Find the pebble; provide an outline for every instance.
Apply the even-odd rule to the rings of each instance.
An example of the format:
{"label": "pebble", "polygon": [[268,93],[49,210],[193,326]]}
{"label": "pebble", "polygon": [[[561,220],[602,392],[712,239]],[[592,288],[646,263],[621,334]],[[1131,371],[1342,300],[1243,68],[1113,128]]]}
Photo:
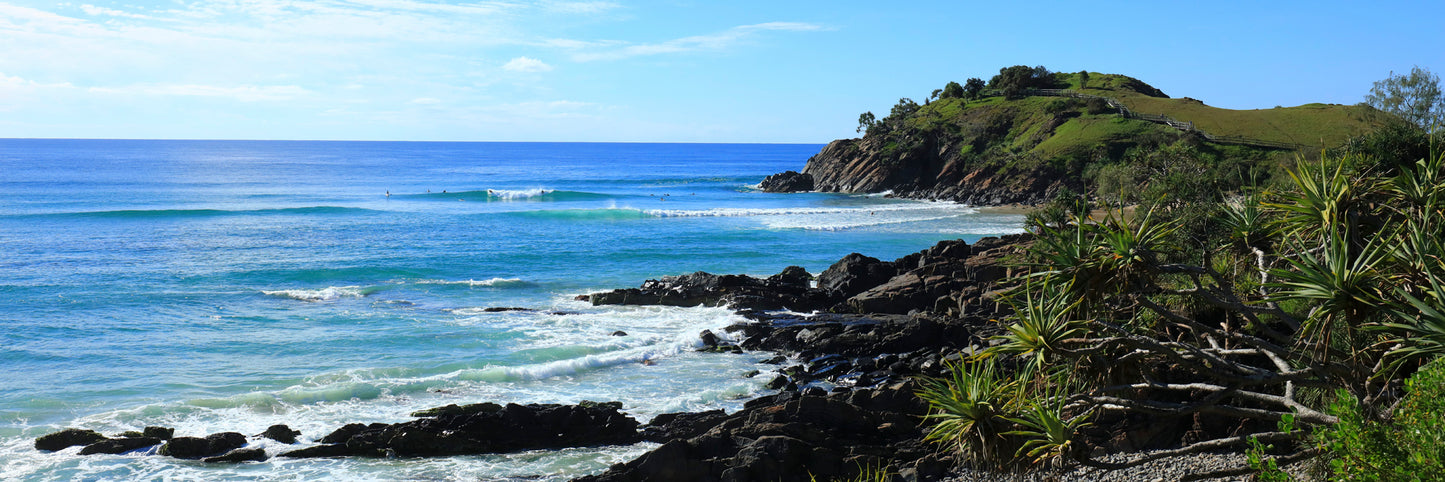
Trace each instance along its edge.
{"label": "pebble", "polygon": [[[1163,482],[1179,480],[1186,475],[1238,467],[1247,464],[1247,459],[1243,453],[1204,453],[1175,457],[1168,457],[1133,467],[1117,470],[1109,470],[1080,466],[1076,464],[1066,467],[1054,467],[1022,473],[1003,474],[965,469],[942,480],[946,482],[977,482],[996,481],[1019,482],[1051,482],[1066,481],[1075,482]],[[1149,452],[1111,454],[1099,458],[1102,462],[1118,463],[1144,456]],[[1297,480],[1318,480],[1306,473],[1307,461],[1285,468]],[[1209,480],[1225,482],[1244,482],[1254,480],[1252,475],[1228,477]]]}

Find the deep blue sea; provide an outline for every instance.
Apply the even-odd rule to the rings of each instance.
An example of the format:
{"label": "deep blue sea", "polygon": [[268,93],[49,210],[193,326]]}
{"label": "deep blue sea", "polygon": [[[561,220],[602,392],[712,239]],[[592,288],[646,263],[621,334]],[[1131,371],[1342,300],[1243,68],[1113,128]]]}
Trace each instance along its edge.
{"label": "deep blue sea", "polygon": [[[877,195],[765,194],[752,187],[770,173],[800,168],[819,145],[50,140],[0,140],[0,480],[317,480],[492,480],[516,477],[556,481],[594,472],[644,453],[654,444],[431,459],[279,459],[231,466],[139,454],[78,456],[78,447],[51,454],[33,450],[34,437],[69,426],[112,434],[158,424],[195,437],[229,430],[255,435],[274,423],[289,424],[307,444],[344,424],[406,421],[412,411],[451,403],[620,401],[640,421],[671,410],[739,409],[771,376],[745,378],[769,354],[696,354],[697,333],[741,321],[718,308],[596,307],[572,300],[577,294],[638,285],[645,279],[698,271],[768,275],[798,264],[815,274],[851,251],[890,260],[947,239],[1020,232],[1021,216],[985,213],[957,204],[896,200]],[[522,307],[538,311],[486,312],[487,307]],[[273,454],[284,449],[275,442],[257,440]]]}

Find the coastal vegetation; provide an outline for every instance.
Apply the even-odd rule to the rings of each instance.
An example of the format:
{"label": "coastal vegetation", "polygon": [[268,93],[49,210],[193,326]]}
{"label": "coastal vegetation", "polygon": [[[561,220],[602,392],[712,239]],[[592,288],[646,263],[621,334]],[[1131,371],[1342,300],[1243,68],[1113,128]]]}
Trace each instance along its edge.
{"label": "coastal vegetation", "polygon": [[1387,124],[1389,115],[1371,107],[1315,104],[1252,110],[1220,109],[1191,98],[1170,98],[1155,87],[1129,76],[1093,72],[1059,73],[1042,66],[1006,66],[988,81],[975,77],[961,84],[951,81],[920,102],[903,97],[883,116],[863,112],[857,129],[864,137],[835,141],[811,160],[803,172],[814,178],[816,190],[840,192],[875,192],[890,190],[900,197],[945,199],[974,204],[1043,203],[1063,192],[1104,192],[1116,202],[1133,203],[1174,186],[1143,184],[1168,178],[1156,172],[1205,177],[1212,185],[1231,191],[1250,184],[1266,184],[1288,180],[1284,173],[1301,158],[1316,159],[1323,148],[1338,146]]}
{"label": "coastal vegetation", "polygon": [[[1367,107],[1309,106],[1292,109],[1311,120],[1274,129],[1336,136],[1372,124],[1373,131],[1347,138],[1333,137],[1318,159],[1295,152],[1284,158],[1182,138],[1133,148],[1121,159],[1084,165],[1091,190],[1058,190],[1052,201],[1028,216],[1027,227],[1036,237],[1004,296],[1013,311],[998,321],[1007,331],[992,338],[990,347],[961,358],[948,375],[925,384],[919,395],[932,406],[930,439],[955,447],[978,468],[1022,470],[1055,461],[1115,470],[1167,458],[1220,450],[1249,451],[1249,465],[1193,475],[1202,478],[1258,473],[1271,481],[1291,478],[1279,468],[1312,459],[1314,475],[1343,480],[1434,480],[1445,476],[1445,425],[1441,425],[1445,345],[1445,160],[1441,133],[1420,119]],[[1104,461],[1096,452],[1123,430],[1189,419],[1193,427],[1167,448],[1121,461]],[[1133,80],[1123,76],[1055,74],[1051,77],[1074,88],[1120,86]],[[1183,102],[1169,116],[1194,116],[1195,126],[1227,121],[1239,111],[1210,120],[1202,104]],[[1127,96],[1135,105],[1166,106],[1169,99],[1147,95],[1136,85]],[[1156,136],[1155,126],[1133,126],[1124,136]],[[1056,98],[1028,97],[1012,103],[1035,102],[1044,113]],[[1078,135],[1059,124],[1053,135]],[[879,121],[910,126],[912,119]]]}

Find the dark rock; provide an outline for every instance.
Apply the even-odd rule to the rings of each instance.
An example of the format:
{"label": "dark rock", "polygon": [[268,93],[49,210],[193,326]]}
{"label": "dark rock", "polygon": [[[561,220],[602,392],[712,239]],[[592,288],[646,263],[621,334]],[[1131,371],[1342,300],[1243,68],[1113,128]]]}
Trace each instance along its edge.
{"label": "dark rock", "polygon": [[838,298],[848,298],[885,282],[896,275],[897,271],[893,264],[857,253],[852,253],[843,258],[818,275],[818,289],[838,293]]}
{"label": "dark rock", "polygon": [[278,457],[295,458],[310,458],[333,457],[353,455],[353,453],[345,444],[324,444],[295,450],[278,454]]}
{"label": "dark rock", "polygon": [[[495,413],[501,411],[504,407],[498,404],[490,402],[485,402],[460,406],[454,404],[418,411],[411,414],[412,417],[424,417],[457,416],[481,413]],[[352,428],[344,438],[348,438],[361,430],[356,428],[352,425],[343,426],[342,430]],[[327,443],[339,443],[339,441],[330,441]]]}
{"label": "dark rock", "polygon": [[237,463],[251,461],[263,461],[267,460],[267,456],[262,448],[254,448],[246,449],[242,449],[235,449],[220,456],[205,458],[202,462],[211,463]]}
{"label": "dark rock", "polygon": [[174,428],[153,426],[146,426],[142,432],[142,436],[157,438],[163,440],[168,440],[174,437]]}
{"label": "dark rock", "polygon": [[772,380],[765,384],[765,388],[770,390],[775,389],[780,389],[784,387],[789,383],[789,379],[785,376],[779,375]]}
{"label": "dark rock", "polygon": [[814,180],[812,175],[808,174],[799,173],[795,171],[784,171],[786,172],[771,175],[764,179],[758,186],[762,191],[776,193],[805,192],[814,190]]}
{"label": "dark rock", "polygon": [[766,279],[765,284],[772,287],[788,289],[807,290],[813,277],[804,268],[797,266],[788,266],[781,272]]}
{"label": "dark rock", "polygon": [[159,444],[163,441],[157,438],[144,437],[128,438],[120,438],[103,440],[87,445],[80,451],[79,455],[106,454],[119,454],[143,448],[151,447]]}
{"label": "dark rock", "polygon": [[617,330],[619,331],[615,331],[610,335],[613,336],[628,336],[628,335],[625,331]]}
{"label": "dark rock", "polygon": [[[351,437],[368,429],[368,425],[357,423],[352,423],[339,428],[318,441],[324,444],[334,444],[343,443]],[[441,407],[415,413],[411,416],[425,416],[419,414],[433,410],[441,410],[447,407]],[[384,426],[384,424],[375,424],[373,425]],[[456,405],[449,405],[449,408]]]}
{"label": "dark rock", "polygon": [[174,437],[159,449],[159,454],[186,459],[197,459],[219,455],[241,447],[246,444],[246,437],[240,433],[232,432],[224,432],[210,435],[204,438],[192,437]]}
{"label": "dark rock", "polygon": [[802,268],[790,266],[780,273],[764,280],[744,275],[718,275],[702,272],[645,281],[640,288],[621,289],[588,295],[592,305],[598,305],[728,306],[734,309],[770,310],[787,309],[809,311],[838,302],[825,291],[810,288],[808,281],[812,277]]}
{"label": "dark rock", "polygon": [[696,413],[670,413],[658,415],[647,425],[642,428],[641,435],[643,440],[652,442],[665,443],[669,441],[692,438],[702,434],[724,421],[727,417],[723,410],[713,410]]}
{"label": "dark rock", "polygon": [[929,454],[936,449],[922,444],[918,422],[927,409],[910,407],[900,412],[879,411],[853,402],[882,406],[903,397],[913,398],[910,384],[885,389],[859,390],[827,397],[801,396],[791,393],[759,398],[747,403],[742,411],[729,416],[710,429],[684,440],[674,439],[646,455],[628,463],[616,465],[600,475],[578,479],[584,481],[700,480],[834,480],[855,477],[865,458],[873,466],[887,465],[904,466]]}
{"label": "dark rock", "polygon": [[700,333],[699,337],[702,342],[704,347],[715,347],[718,345],[719,341],[718,337],[713,333],[709,330],[705,330]]}
{"label": "dark rock", "polygon": [[330,445],[289,452],[280,455],[287,457],[319,457],[343,455],[378,456],[446,456],[633,443],[639,440],[637,421],[619,412],[621,402],[583,402],[575,405],[537,404],[524,405],[510,404],[503,406],[487,403],[462,406],[452,405],[416,412],[424,418],[396,424],[348,425],[325,437],[322,442]]}
{"label": "dark rock", "polygon": [[44,435],[36,439],[34,445],[37,450],[46,451],[58,451],[73,446],[83,446],[93,444],[107,439],[104,435],[92,430],[85,430],[72,428]]}
{"label": "dark rock", "polygon": [[260,436],[286,444],[293,444],[297,442],[296,438],[301,432],[293,430],[288,425],[278,424],[267,428]]}
{"label": "dark rock", "polygon": [[528,312],[533,311],[537,311],[532,309],[519,307],[489,307],[484,309],[481,311],[490,313],[499,312],[526,311]]}

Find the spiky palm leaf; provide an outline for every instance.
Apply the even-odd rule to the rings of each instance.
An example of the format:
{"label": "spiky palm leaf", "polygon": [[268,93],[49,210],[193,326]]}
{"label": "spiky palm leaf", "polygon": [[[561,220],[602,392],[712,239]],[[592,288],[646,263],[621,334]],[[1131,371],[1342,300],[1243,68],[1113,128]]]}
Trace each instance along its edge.
{"label": "spiky palm leaf", "polygon": [[1000,435],[1006,421],[1003,417],[1014,384],[1002,376],[994,358],[976,361],[947,364],[952,374],[946,378],[930,378],[922,380],[922,389],[916,394],[930,406],[930,414],[925,417],[934,423],[924,440],[953,446],[976,464],[990,464],[1001,466],[1004,461],[1000,456],[1003,441]]}

